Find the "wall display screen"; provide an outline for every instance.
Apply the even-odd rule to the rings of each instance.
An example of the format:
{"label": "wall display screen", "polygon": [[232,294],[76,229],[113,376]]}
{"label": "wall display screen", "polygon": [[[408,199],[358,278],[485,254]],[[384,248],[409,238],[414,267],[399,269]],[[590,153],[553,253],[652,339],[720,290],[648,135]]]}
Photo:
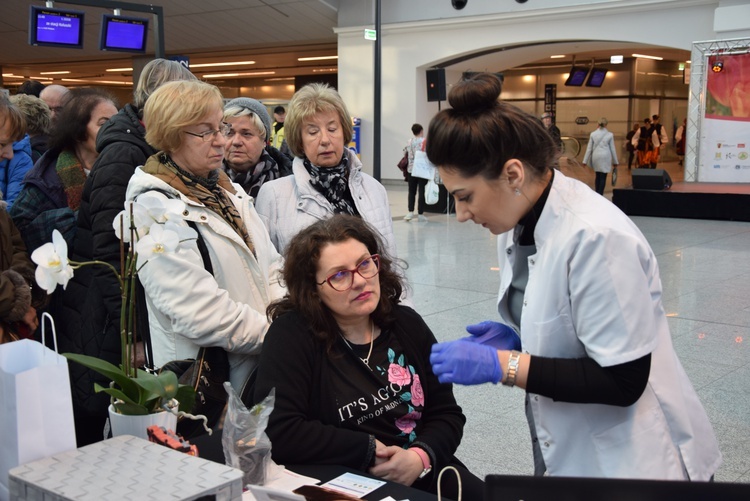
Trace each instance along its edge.
{"label": "wall display screen", "polygon": [[585,67],[581,67],[573,66],[570,71],[569,76],[566,81],[564,85],[567,86],[581,86],[583,85],[589,70]]}
{"label": "wall display screen", "polygon": [[99,49],[109,51],[134,52],[143,53],[146,51],[146,45],[149,20],[144,18],[139,18],[116,16],[108,14],[104,14],[102,18]]}
{"label": "wall display screen", "polygon": [[587,79],[586,84],[587,87],[601,87],[605,79],[608,70],[601,68],[592,68]]}
{"label": "wall display screen", "polygon": [[29,44],[36,46],[45,46],[75,48],[83,48],[84,12],[49,8],[36,6],[31,6],[29,21]]}

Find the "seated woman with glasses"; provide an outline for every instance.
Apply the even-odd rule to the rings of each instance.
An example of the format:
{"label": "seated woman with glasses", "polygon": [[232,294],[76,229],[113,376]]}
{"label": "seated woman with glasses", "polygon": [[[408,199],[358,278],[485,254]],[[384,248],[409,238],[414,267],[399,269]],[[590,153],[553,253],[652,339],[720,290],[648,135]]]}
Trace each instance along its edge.
{"label": "seated woman with glasses", "polygon": [[[418,313],[398,303],[404,284],[377,231],[357,216],[337,215],[312,224],[292,238],[286,250],[283,277],[289,293],[267,309],[273,321],[264,341],[253,398],[259,402],[275,387],[275,405],[267,426],[274,460],[283,464],[331,464],[345,466],[426,491],[436,492],[438,472],[451,464],[460,471],[465,499],[482,499],[483,482],[467,470],[454,456],[461,439],[465,418],[454,398],[451,385],[438,383],[429,363],[430,346],[437,340]],[[443,486],[447,496],[457,499],[454,475],[444,475]]]}
{"label": "seated woman with glasses", "polygon": [[222,122],[223,110],[222,95],[217,87],[200,81],[171,81],[156,89],[146,102],[144,109],[147,143],[160,150],[135,171],[128,185],[126,200],[133,200],[146,193],[156,197],[181,200],[187,206],[177,223],[186,227],[191,221],[205,244],[212,270],[207,269],[197,245],[164,254],[157,260],[144,263],[138,274],[145,291],[155,366],[159,367],[171,360],[195,358],[201,347],[220,347],[227,351],[230,368],[229,379],[238,392],[255,366],[269,322],[264,312],[270,303],[284,295],[285,290],[279,282],[281,259],[253,206],[251,198],[237,185],[233,185],[221,168],[229,125]]}

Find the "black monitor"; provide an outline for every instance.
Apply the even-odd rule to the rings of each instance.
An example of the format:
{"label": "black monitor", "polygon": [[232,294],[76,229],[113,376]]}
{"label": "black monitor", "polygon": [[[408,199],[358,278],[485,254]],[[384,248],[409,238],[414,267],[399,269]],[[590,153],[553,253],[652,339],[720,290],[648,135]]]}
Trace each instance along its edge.
{"label": "black monitor", "polygon": [[567,86],[581,86],[583,85],[589,70],[585,67],[573,66],[570,71],[569,76],[566,81],[564,85]]}
{"label": "black monitor", "polygon": [[603,68],[592,68],[590,72],[587,80],[585,85],[588,87],[601,87],[607,74],[608,70]]}
{"label": "black monitor", "polygon": [[100,34],[99,49],[105,51],[115,51],[126,52],[145,53],[147,39],[149,20],[145,18],[139,18],[119,16],[103,13]]}
{"label": "black monitor", "polygon": [[488,475],[485,480],[485,501],[636,501],[664,501],[668,500],[693,501],[719,500],[724,501],[745,501],[750,499],[750,484],[743,483],[700,482],[598,478],[498,475]]}
{"label": "black monitor", "polygon": [[29,29],[29,45],[73,48],[82,49],[83,45],[84,12],[49,8],[37,6],[30,6]]}

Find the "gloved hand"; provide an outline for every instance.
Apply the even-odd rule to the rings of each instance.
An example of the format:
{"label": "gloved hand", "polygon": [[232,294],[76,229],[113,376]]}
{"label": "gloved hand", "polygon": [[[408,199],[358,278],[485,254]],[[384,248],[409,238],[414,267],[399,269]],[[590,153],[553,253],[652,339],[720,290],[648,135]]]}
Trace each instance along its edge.
{"label": "gloved hand", "polygon": [[497,384],[502,378],[502,372],[496,349],[490,346],[459,340],[434,344],[431,348],[430,361],[432,365],[433,371],[441,383],[457,383],[467,385],[472,385],[490,382]]}
{"label": "gloved hand", "polygon": [[512,350],[521,351],[521,342],[519,336],[514,329],[507,325],[492,321],[487,320],[479,323],[467,326],[466,329],[471,335],[460,339],[463,341],[472,342],[491,346],[499,350]]}

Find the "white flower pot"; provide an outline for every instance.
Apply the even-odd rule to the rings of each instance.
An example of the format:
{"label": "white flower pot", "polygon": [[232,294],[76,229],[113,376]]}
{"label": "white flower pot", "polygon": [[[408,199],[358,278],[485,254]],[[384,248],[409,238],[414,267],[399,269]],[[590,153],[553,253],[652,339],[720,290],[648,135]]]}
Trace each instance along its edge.
{"label": "white flower pot", "polygon": [[111,404],[108,409],[110,422],[113,436],[131,435],[148,440],[147,428],[152,425],[162,426],[169,430],[176,430],[177,416],[171,413],[164,411],[152,414],[136,416],[124,415],[117,413]]}

